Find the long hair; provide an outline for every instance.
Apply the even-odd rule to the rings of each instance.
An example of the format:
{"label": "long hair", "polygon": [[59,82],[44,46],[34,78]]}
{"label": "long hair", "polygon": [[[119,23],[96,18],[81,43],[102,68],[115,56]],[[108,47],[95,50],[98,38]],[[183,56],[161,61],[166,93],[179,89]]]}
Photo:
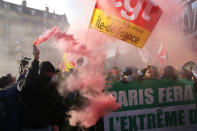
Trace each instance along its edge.
{"label": "long hair", "polygon": [[176,80],[178,77],[175,72],[175,70],[172,66],[168,66],[163,69],[163,74],[161,78],[162,79],[171,79]]}

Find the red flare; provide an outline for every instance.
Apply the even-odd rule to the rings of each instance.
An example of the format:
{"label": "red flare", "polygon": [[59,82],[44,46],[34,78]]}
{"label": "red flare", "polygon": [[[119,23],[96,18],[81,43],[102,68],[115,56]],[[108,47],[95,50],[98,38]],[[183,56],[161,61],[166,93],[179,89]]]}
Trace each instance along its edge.
{"label": "red flare", "polygon": [[37,45],[38,43],[38,39],[36,39],[33,43],[33,45]]}
{"label": "red flare", "polygon": [[54,35],[55,35],[55,34],[59,29],[59,28],[55,26],[53,29],[49,30],[46,32],[41,36],[34,41],[34,45],[40,44],[47,41]]}

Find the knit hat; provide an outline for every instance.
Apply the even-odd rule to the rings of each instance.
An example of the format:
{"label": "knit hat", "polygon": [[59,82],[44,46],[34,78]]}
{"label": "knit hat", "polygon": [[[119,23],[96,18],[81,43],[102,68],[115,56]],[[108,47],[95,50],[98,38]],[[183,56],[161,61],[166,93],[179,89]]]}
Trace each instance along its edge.
{"label": "knit hat", "polygon": [[58,70],[56,70],[52,64],[52,63],[48,61],[45,61],[41,63],[40,68],[40,74],[47,73],[47,72],[56,73],[60,71]]}

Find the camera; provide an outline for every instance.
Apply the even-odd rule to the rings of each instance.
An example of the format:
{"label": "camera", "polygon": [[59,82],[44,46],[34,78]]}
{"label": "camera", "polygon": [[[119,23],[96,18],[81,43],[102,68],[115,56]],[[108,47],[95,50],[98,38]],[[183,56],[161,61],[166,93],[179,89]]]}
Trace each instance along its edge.
{"label": "camera", "polygon": [[24,67],[29,64],[29,61],[31,61],[31,58],[26,57],[22,57],[21,62],[20,60],[20,65]]}
{"label": "camera", "polygon": [[20,61],[19,75],[20,74],[22,73],[25,67],[26,66],[30,63],[28,62],[31,61],[31,58],[26,57],[22,57],[22,58]]}

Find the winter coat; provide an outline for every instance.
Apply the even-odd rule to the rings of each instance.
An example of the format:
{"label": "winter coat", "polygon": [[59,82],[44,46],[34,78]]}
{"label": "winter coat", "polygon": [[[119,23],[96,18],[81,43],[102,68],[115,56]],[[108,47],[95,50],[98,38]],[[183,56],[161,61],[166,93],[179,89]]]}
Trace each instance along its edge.
{"label": "winter coat", "polygon": [[5,89],[0,91],[0,101],[2,105],[3,103],[5,110],[6,116],[6,120],[4,124],[4,128],[2,129],[0,129],[2,131],[18,131],[20,128],[20,115],[19,100],[18,98],[19,92],[18,92],[16,84],[9,85],[9,88]]}
{"label": "winter coat", "polygon": [[25,128],[30,129],[43,128],[47,127],[51,125],[57,125],[61,126],[64,122],[65,118],[65,107],[62,101],[62,99],[59,95],[56,89],[47,77],[41,76],[38,74],[39,66],[39,61],[35,60],[34,60],[30,69],[24,82],[22,89],[21,95],[22,107],[22,127]]}

